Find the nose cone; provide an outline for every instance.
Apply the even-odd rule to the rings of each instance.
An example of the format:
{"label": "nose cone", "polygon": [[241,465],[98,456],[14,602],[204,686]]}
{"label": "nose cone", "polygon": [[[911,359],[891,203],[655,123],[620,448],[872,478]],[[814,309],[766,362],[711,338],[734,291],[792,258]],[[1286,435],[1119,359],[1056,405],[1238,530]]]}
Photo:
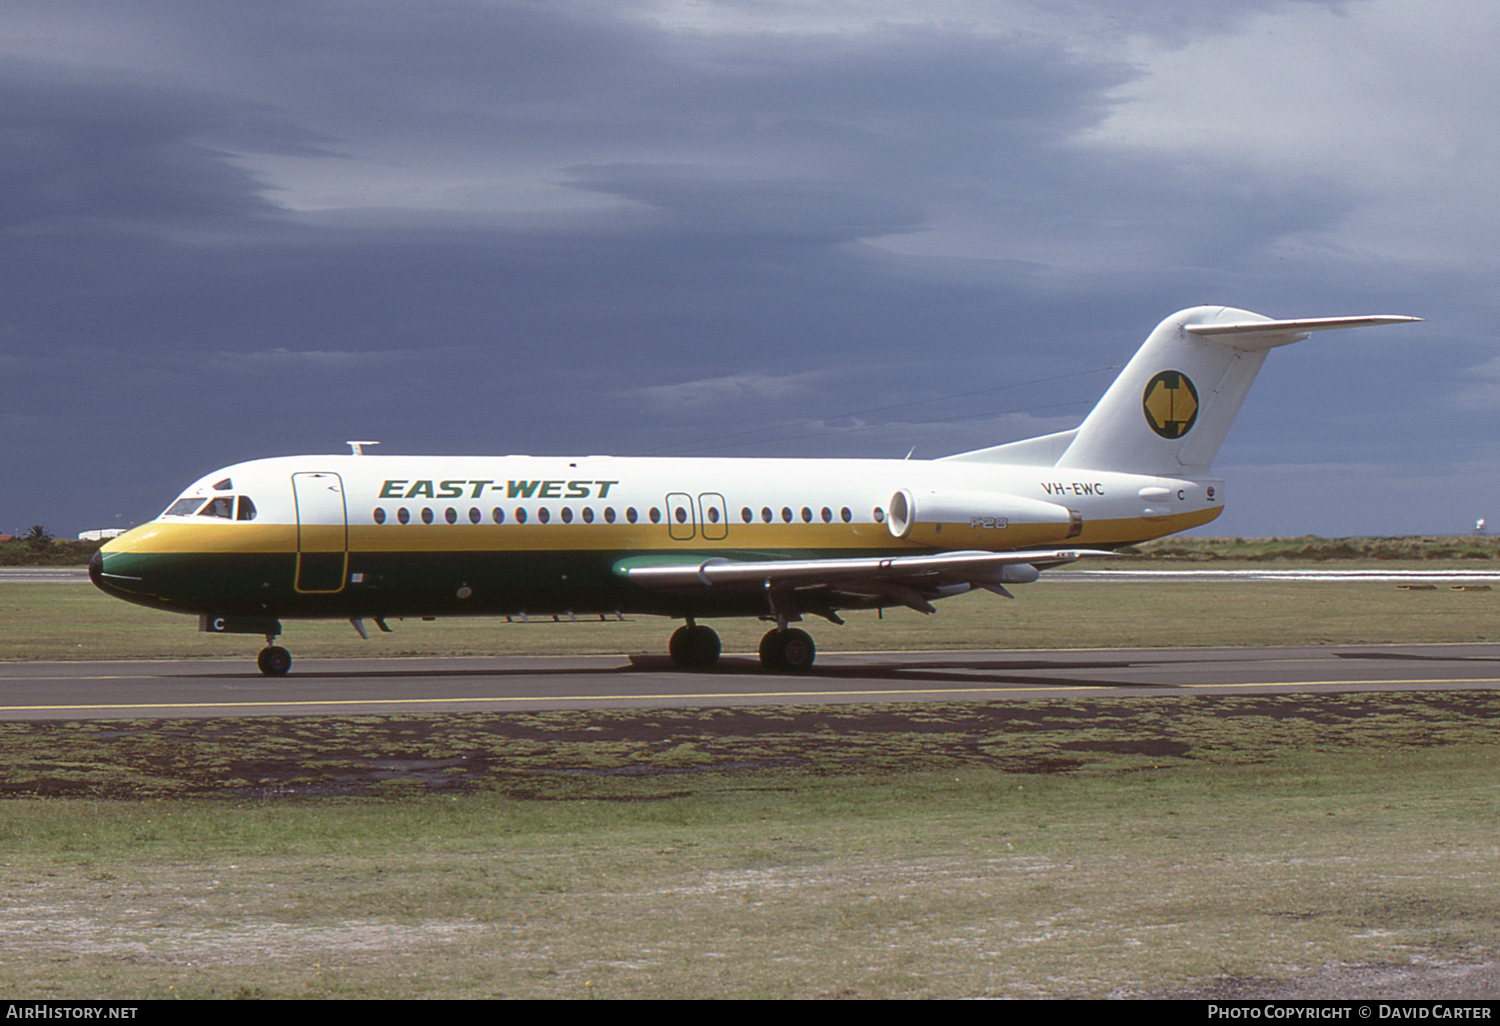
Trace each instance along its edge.
{"label": "nose cone", "polygon": [[144,604],[151,604],[149,592],[144,583],[141,561],[130,553],[110,552],[107,546],[91,555],[88,564],[89,576],[94,585],[107,594],[127,601]]}

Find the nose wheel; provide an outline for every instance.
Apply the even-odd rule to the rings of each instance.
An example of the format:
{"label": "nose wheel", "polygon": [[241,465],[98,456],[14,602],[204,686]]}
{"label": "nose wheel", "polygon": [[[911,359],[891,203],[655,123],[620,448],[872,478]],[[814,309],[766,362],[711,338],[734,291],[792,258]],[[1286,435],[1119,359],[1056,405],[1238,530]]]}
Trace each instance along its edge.
{"label": "nose wheel", "polygon": [[287,649],[277,646],[269,645],[258,654],[257,661],[258,668],[263,675],[272,676],[282,676],[288,673],[292,660],[291,655]]}

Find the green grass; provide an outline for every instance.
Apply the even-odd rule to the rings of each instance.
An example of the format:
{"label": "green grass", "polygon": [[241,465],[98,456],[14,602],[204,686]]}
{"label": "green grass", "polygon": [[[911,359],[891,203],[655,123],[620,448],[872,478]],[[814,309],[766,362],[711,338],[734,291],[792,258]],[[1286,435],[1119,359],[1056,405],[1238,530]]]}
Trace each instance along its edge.
{"label": "green grass", "polygon": [[1254,562],[1319,562],[1360,560],[1371,561],[1405,561],[1492,560],[1500,557],[1500,536],[1475,535],[1325,538],[1310,535],[1291,538],[1203,538],[1191,536],[1168,537],[1134,547],[1128,551],[1156,561],[1182,561],[1197,562],[1231,560]]}
{"label": "green grass", "polygon": [[[415,736],[459,751],[486,731],[509,759],[488,790],[370,799],[245,796],[208,801],[75,799],[0,802],[0,989],[24,997],[962,997],[1102,996],[1184,986],[1225,975],[1291,976],[1326,965],[1491,958],[1500,943],[1496,697],[1395,696],[1381,704],[1353,696],[1321,706],[1299,699],[1152,701],[848,709],[819,730],[769,711],[759,733],[740,713],[732,726],[692,712],[538,717],[419,717],[341,722],[345,742],[416,757]],[[689,743],[708,756],[689,769],[650,757],[651,735],[660,756]],[[1069,772],[1016,772],[1050,754],[1067,756]],[[1181,754],[1147,758],[1120,748],[1165,741]],[[13,761],[19,737],[69,726],[7,732],[0,747]],[[277,756],[288,762],[318,754],[304,737]],[[750,752],[791,765],[733,769]],[[608,735],[592,746],[575,737],[598,726]],[[239,729],[276,734],[270,720]],[[618,733],[649,738],[620,748]]]}

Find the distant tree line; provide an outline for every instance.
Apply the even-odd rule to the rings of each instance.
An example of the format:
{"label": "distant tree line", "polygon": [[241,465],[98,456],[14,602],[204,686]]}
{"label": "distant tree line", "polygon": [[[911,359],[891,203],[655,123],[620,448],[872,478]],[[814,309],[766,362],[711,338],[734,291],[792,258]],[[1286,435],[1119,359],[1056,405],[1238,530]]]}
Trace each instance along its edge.
{"label": "distant tree line", "polygon": [[10,540],[0,542],[0,566],[76,566],[86,564],[90,556],[103,544],[99,541],[77,541],[56,539],[44,525],[36,524]]}

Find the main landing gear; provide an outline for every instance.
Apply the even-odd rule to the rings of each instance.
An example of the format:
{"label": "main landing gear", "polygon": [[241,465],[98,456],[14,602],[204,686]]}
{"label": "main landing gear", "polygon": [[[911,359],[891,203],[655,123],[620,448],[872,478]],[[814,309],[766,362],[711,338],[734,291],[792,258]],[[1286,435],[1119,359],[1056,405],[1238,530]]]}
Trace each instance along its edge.
{"label": "main landing gear", "polygon": [[[812,637],[803,630],[781,626],[769,631],[760,642],[759,653],[762,668],[770,672],[793,673],[804,672],[810,669],[815,659],[816,649]],[[716,664],[721,653],[721,642],[715,631],[688,618],[686,625],[674,632],[669,641],[669,653],[674,663],[681,667],[691,669],[706,669]]]}
{"label": "main landing gear", "polygon": [[809,634],[797,628],[779,628],[769,631],[763,638],[759,647],[759,656],[763,668],[769,671],[790,672],[804,672],[810,669],[815,659],[816,649],[813,640]]}
{"label": "main landing gear", "polygon": [[688,617],[687,624],[674,632],[669,641],[669,654],[676,665],[688,668],[705,668],[715,665],[721,653],[721,643],[718,634],[709,627],[696,624]]}

